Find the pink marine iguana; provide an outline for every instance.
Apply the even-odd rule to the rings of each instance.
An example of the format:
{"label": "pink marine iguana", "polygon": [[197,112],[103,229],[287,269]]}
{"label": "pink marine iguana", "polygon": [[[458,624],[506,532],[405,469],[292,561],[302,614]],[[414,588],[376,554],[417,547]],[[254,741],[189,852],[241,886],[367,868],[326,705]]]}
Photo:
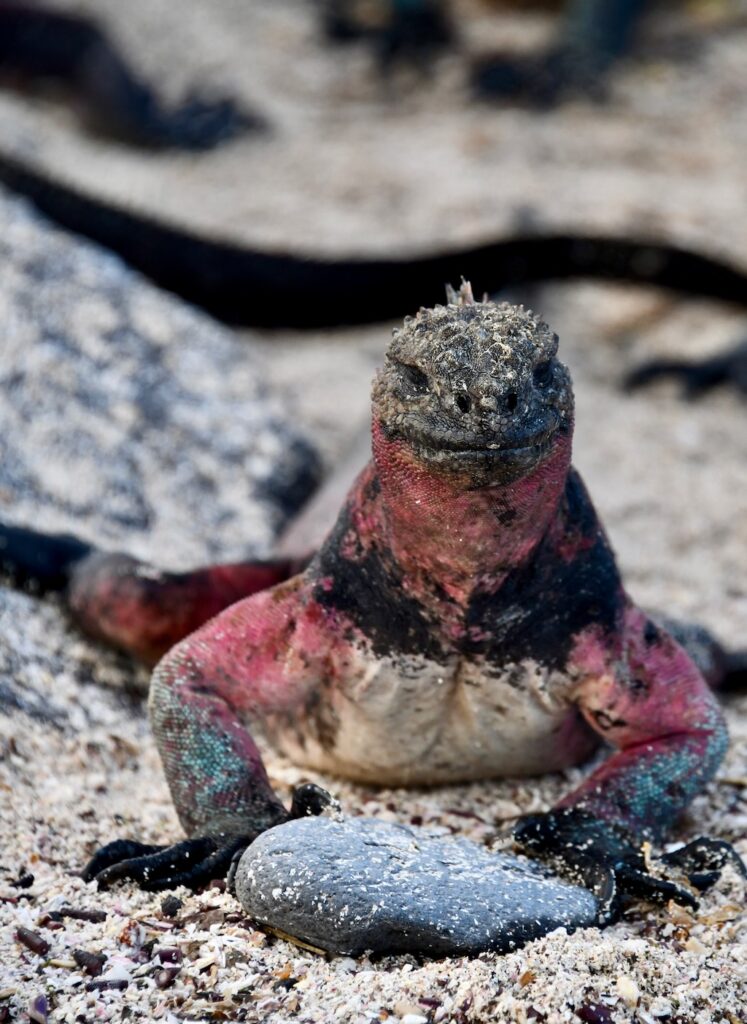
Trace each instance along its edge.
{"label": "pink marine iguana", "polygon": [[[204,623],[165,654],[154,671],[150,693],[151,721],[177,812],[190,839],[166,848],[117,839],[97,853],[83,875],[104,885],[127,877],[150,889],[203,884],[220,874],[259,833],[296,815],[318,812],[332,799],[315,785],[298,789],[289,812],[273,792],[251,731],[256,726],[297,763],[366,783],[420,785],[555,771],[584,761],[603,740],[615,751],[553,810],[520,820],[513,833],[518,846],[586,884],[600,897],[601,919],[612,919],[626,894],[695,904],[691,890],[647,868],[641,844],[660,840],[697,793],[712,779],[727,746],[726,730],[716,697],[685,649],[632,602],[623,588],[612,551],[579,474],[572,468],[573,394],[569,372],[557,357],[558,338],[543,321],[522,307],[475,301],[467,284],[444,306],[421,310],[397,329],[373,388],[373,459],[359,475],[331,532],[303,572],[288,578],[289,565],[219,566],[181,575],[163,574],[122,555],[94,553],[70,541],[59,549],[70,607],[88,631],[153,660],[173,641]],[[712,883],[728,858],[742,865],[729,844],[701,838],[661,858],[661,866],[680,868],[697,888]]]}

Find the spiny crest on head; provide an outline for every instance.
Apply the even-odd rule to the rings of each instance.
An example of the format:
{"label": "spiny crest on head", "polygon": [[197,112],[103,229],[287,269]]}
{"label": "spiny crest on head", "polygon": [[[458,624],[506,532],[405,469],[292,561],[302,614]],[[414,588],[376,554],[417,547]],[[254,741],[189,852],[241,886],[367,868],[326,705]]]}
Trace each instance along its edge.
{"label": "spiny crest on head", "polygon": [[463,278],[458,291],[448,282],[445,287],[446,289],[447,305],[474,305],[475,301],[472,288],[471,283]]}
{"label": "spiny crest on head", "polygon": [[402,326],[393,330],[393,341],[389,353],[396,357],[403,346],[412,354],[418,353],[436,360],[446,359],[456,365],[466,353],[465,344],[476,346],[472,351],[492,352],[492,358],[499,359],[506,355],[514,345],[518,345],[526,351],[526,347],[545,346],[554,336],[549,327],[533,312],[525,307],[504,302],[494,304],[486,294],[483,301],[476,301],[470,282],[463,280],[458,290],[447,284],[446,289],[448,304],[438,304],[431,308],[421,307],[415,316],[406,316]]}

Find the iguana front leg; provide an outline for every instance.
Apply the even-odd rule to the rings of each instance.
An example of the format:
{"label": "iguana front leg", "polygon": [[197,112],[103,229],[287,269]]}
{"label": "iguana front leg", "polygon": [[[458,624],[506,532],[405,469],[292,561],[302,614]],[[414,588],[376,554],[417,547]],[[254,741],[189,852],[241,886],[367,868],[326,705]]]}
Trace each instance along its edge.
{"label": "iguana front leg", "polygon": [[332,798],[316,786],[306,786],[297,791],[289,812],[272,790],[259,751],[246,724],[300,715],[305,704],[311,700],[321,660],[328,659],[329,640],[322,610],[308,603],[302,576],[287,583],[235,604],[173,649],[157,666],[152,680],[149,706],[151,722],[176,810],[190,839],[163,850],[119,840],[101,849],[84,871],[84,877],[108,884],[122,878],[134,878],[143,888],[160,889],[185,884],[194,887],[226,873],[231,862],[260,832],[292,817],[319,812]]}
{"label": "iguana front leg", "polygon": [[[586,720],[609,743],[619,749],[551,813],[522,819],[514,833],[518,844],[528,852],[553,860],[597,892],[602,904],[602,916],[610,919],[618,912],[621,894],[697,904],[691,891],[650,874],[641,848],[644,841],[660,841],[682,812],[716,772],[728,744],[725,724],[715,697],[684,649],[633,605],[626,606],[619,637],[611,639],[593,627],[578,638],[572,658],[572,670],[580,680],[573,696]],[[730,857],[743,872],[744,865],[728,844],[695,841],[680,859],[695,884]]]}

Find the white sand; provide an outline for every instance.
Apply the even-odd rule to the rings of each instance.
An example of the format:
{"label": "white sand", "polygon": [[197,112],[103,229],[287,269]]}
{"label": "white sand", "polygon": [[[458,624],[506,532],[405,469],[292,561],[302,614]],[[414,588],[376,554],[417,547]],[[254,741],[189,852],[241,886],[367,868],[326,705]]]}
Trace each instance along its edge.
{"label": "white sand", "polygon": [[[75,7],[100,11],[151,74],[165,77],[172,95],[199,79],[239,93],[270,116],[277,128],[267,140],[248,138],[206,158],[148,157],[79,136],[74,121],[51,106],[0,96],[4,143],[53,163],[83,184],[218,234],[311,252],[398,252],[487,238],[516,222],[651,230],[747,261],[745,27],[693,31],[695,54],[677,65],[650,54],[620,73],[608,108],[575,103],[550,117],[490,111],[468,102],[460,58],[447,60],[437,83],[388,103],[365,76],[367,61],[361,54],[325,51],[315,42],[310,6],[303,0],[263,5],[232,1],[171,5],[153,0],[86,0]],[[0,610],[18,632],[3,668],[69,719],[61,730],[18,714],[0,721],[1,897],[20,897],[9,884],[23,864],[34,873],[33,900],[0,903],[0,986],[17,1012],[46,992],[56,1021],[144,1019],[359,1022],[391,1019],[472,1022],[574,1021],[581,1006],[604,1002],[614,1022],[704,1024],[747,1021],[747,923],[744,884],[728,873],[693,919],[679,910],[635,909],[624,922],[604,932],[556,933],[513,955],[419,965],[407,957],[379,962],[322,959],[256,932],[230,897],[217,892],[188,896],[176,927],[159,917],[159,901],[127,885],[103,896],[71,875],[99,843],[124,834],[164,843],[180,836],[141,706],[120,692],[134,677],[129,665],[81,640],[51,603],[6,593]],[[615,388],[624,370],[649,352],[711,352],[747,330],[744,316],[715,304],[676,300],[631,289],[585,285],[536,289],[522,295],[558,329],[578,391],[577,460],[611,535],[633,595],[645,605],[703,620],[732,645],[746,645],[747,624],[747,406],[727,392],[688,406],[669,385],[629,398]],[[389,334],[385,327],[304,337],[267,335],[264,344],[273,380],[291,395],[304,422],[330,459],[343,450],[353,422],[364,415],[367,382]],[[487,842],[517,813],[545,808],[581,776],[575,771],[534,781],[506,781],[417,792],[375,792],[322,778],[349,810],[404,821],[418,819]],[[717,780],[694,804],[677,837],[706,833],[730,839],[747,856],[747,698],[729,698],[726,708],[734,742]],[[84,977],[69,957],[74,947],[107,953],[115,977],[132,978],[125,992],[84,993]],[[138,962],[137,948],[149,940],[183,949],[185,963],[172,988],[156,988],[153,967]],[[67,919],[58,931],[42,927],[43,914],[63,903],[107,909],[101,925]],[[53,961],[40,959],[12,940],[18,924],[27,924],[49,940]],[[306,775],[272,755],[268,770],[282,792]],[[467,33],[475,45],[496,25],[466,3]],[[678,28],[676,15],[660,15],[650,30],[665,42]],[[541,37],[546,25],[532,14],[525,37]],[[181,538],[181,547],[200,558],[201,538]],[[510,31],[521,38],[524,23],[513,17]],[[745,12],[742,3],[705,7]]]}

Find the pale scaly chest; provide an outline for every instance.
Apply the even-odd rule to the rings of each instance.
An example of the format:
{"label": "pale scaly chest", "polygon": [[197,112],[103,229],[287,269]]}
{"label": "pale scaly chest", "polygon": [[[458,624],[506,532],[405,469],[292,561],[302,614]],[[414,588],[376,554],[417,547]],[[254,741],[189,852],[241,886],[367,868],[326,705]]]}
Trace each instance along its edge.
{"label": "pale scaly chest", "polygon": [[319,697],[306,711],[302,731],[277,724],[271,731],[273,740],[294,762],[362,782],[389,785],[435,784],[503,776],[541,774],[580,762],[592,752],[598,741],[568,699],[570,681],[559,670],[543,668],[531,659],[498,668],[487,664],[483,658],[454,657],[443,664],[419,656],[376,657],[364,649],[353,649],[346,658],[346,672],[334,689],[319,688]]}

